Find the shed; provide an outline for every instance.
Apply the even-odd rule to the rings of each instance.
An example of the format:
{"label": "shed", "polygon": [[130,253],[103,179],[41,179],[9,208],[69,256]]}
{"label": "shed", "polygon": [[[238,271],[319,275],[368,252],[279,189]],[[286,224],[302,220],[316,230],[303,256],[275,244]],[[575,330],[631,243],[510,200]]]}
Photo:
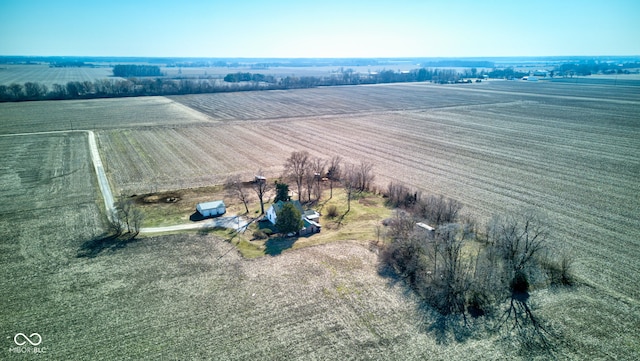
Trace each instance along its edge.
{"label": "shed", "polygon": [[432,227],[427,224],[422,222],[420,222],[416,223],[417,226],[426,230],[430,232],[435,232],[435,228]]}
{"label": "shed", "polygon": [[212,216],[223,215],[226,211],[226,207],[223,200],[216,200],[218,201],[213,201],[200,203],[196,205],[196,210],[205,217]]}
{"label": "shed", "polygon": [[418,234],[427,236],[427,239],[432,239],[435,237],[436,233],[436,229],[427,224],[422,222],[418,222],[417,224],[416,222],[416,226],[415,230],[418,231]]}
{"label": "shed", "polygon": [[303,218],[303,227],[300,231],[300,235],[306,235],[314,233],[319,233],[321,230],[321,225],[318,223],[312,220],[305,218]]}

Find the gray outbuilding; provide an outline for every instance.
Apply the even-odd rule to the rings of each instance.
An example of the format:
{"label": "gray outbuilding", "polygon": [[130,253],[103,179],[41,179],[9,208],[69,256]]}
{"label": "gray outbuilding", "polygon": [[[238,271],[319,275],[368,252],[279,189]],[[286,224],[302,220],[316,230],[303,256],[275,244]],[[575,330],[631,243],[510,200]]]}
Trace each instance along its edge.
{"label": "gray outbuilding", "polygon": [[220,200],[217,201],[205,202],[197,204],[196,209],[201,215],[205,217],[221,215],[226,212],[226,207],[224,201]]}

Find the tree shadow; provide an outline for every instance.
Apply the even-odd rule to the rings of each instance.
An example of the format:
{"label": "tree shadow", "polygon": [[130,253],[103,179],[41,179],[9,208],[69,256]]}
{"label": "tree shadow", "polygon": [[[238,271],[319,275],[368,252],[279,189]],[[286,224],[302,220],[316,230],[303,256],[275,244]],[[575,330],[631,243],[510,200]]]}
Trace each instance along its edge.
{"label": "tree shadow", "polygon": [[421,322],[419,328],[421,332],[433,335],[438,344],[447,345],[453,342],[463,343],[474,336],[480,328],[475,325],[470,324],[468,319],[462,315],[452,314],[442,314],[432,306],[422,297],[418,293],[410,284],[407,278],[404,278],[396,273],[391,267],[381,264],[378,268],[378,274],[386,279],[388,287],[400,287],[404,296],[415,301],[416,306],[415,308]]}
{"label": "tree shadow", "polygon": [[292,247],[297,240],[299,238],[297,237],[276,237],[268,239],[265,243],[265,249],[264,253],[271,256],[276,256],[282,253],[284,250],[292,248]]}
{"label": "tree shadow", "polygon": [[497,326],[497,331],[506,331],[507,336],[513,337],[519,341],[520,348],[519,352],[524,355],[534,355],[552,357],[556,351],[555,342],[560,338],[560,334],[548,323],[534,313],[529,303],[530,294],[525,291],[513,291],[510,297],[508,306],[502,315]]}
{"label": "tree shadow", "polygon": [[439,344],[446,345],[453,342],[463,343],[473,336],[474,330],[463,320],[461,316],[455,315],[444,315],[434,310],[424,303],[420,308],[427,308],[420,311],[430,316],[426,320],[430,319],[431,323],[424,325],[425,332],[433,334],[437,343]]}
{"label": "tree shadow", "polygon": [[322,213],[322,211],[327,204],[331,199],[329,198],[327,199],[315,200],[307,203],[306,206],[313,208],[320,213]]}
{"label": "tree shadow", "polygon": [[345,217],[350,213],[350,210],[347,210],[347,211],[338,217],[337,217],[336,221],[335,221],[338,227],[341,227]]}
{"label": "tree shadow", "polygon": [[101,235],[86,241],[81,245],[76,256],[78,258],[95,258],[102,252],[106,250],[114,251],[125,247],[130,244],[139,241],[134,237],[138,234],[126,233],[118,235],[117,234],[105,235]]}

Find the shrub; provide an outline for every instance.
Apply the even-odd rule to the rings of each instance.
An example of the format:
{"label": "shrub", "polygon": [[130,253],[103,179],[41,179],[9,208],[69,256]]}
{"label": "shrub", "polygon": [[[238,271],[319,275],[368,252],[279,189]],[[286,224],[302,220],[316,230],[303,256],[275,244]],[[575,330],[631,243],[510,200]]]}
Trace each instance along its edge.
{"label": "shrub", "polygon": [[572,275],[573,260],[568,254],[564,253],[559,256],[559,259],[544,260],[542,263],[548,275],[550,284],[554,286],[571,286],[575,284],[575,280],[573,274]]}
{"label": "shrub", "polygon": [[336,206],[334,205],[329,205],[327,208],[326,212],[327,212],[326,214],[328,218],[332,219],[338,216],[338,210]]}
{"label": "shrub", "polygon": [[267,239],[268,237],[268,236],[264,231],[260,230],[257,230],[253,232],[253,238],[256,239],[260,240]]}

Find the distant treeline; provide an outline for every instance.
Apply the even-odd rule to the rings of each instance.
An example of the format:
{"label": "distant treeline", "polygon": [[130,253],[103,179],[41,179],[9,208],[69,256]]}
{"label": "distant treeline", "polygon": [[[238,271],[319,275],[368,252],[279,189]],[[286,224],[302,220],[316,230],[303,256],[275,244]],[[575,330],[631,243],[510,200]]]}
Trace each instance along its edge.
{"label": "distant treeline", "polygon": [[[158,66],[136,65],[115,65],[114,74],[128,79],[104,79],[93,81],[72,81],[65,84],[54,84],[50,87],[36,82],[29,82],[21,84],[0,85],[0,102],[17,101],[79,99],[142,96],[159,96],[259,90],[292,89],[332,86],[391,83],[404,82],[429,82],[441,84],[455,83],[463,79],[488,77],[493,78],[516,79],[528,75],[528,72],[520,72],[511,67],[487,71],[474,68],[466,69],[462,72],[452,69],[432,68],[423,68],[406,71],[383,70],[364,73],[357,72],[352,69],[342,69],[327,76],[305,76],[301,77],[289,76],[280,78],[258,73],[229,73],[224,78],[224,82],[219,79],[187,79],[163,78]],[[563,64],[550,72],[550,76],[588,75],[596,70],[601,73],[613,71],[627,72],[627,69],[635,66],[640,67],[639,63],[624,64],[624,66],[598,63],[579,63],[575,64]]]}
{"label": "distant treeline", "polygon": [[124,65],[120,64],[113,67],[113,72],[114,76],[126,78],[133,77],[149,77],[162,76],[159,66],[149,65],[138,65],[128,64]]}
{"label": "distant treeline", "polygon": [[492,68],[496,65],[492,61],[470,60],[460,60],[452,59],[450,60],[428,61],[421,63],[422,66],[427,67],[448,67],[469,68],[473,67],[478,68]]}
{"label": "distant treeline", "polygon": [[228,74],[224,77],[224,81],[227,82],[234,83],[252,81],[275,83],[275,77],[256,73],[257,74],[237,72],[239,73],[232,73]]}
{"label": "distant treeline", "polygon": [[62,62],[54,62],[49,64],[50,67],[95,67],[95,65],[94,64],[90,64],[80,61],[64,61]]}
{"label": "distant treeline", "polygon": [[65,84],[54,84],[50,87],[36,82],[29,82],[22,84],[15,83],[8,85],[0,85],[0,102],[15,101],[82,99],[139,96],[159,96],[259,90],[292,89],[330,86],[428,81],[440,83],[456,82],[462,75],[451,69],[422,69],[399,72],[388,70],[363,74],[357,73],[350,69],[329,76],[319,77],[307,76],[301,77],[289,76],[282,78],[276,78],[270,75],[245,73],[235,73],[229,74],[224,78],[230,81],[223,82],[212,79],[131,78],[123,80],[109,79],[104,79],[93,81],[72,81]]}
{"label": "distant treeline", "polygon": [[589,61],[566,63],[557,66],[554,70],[554,74],[558,76],[568,77],[577,76],[586,76],[594,74],[626,74],[630,73],[630,69],[636,69],[640,68],[640,62],[628,62],[621,64],[617,63],[594,61],[596,60],[589,60]]}

